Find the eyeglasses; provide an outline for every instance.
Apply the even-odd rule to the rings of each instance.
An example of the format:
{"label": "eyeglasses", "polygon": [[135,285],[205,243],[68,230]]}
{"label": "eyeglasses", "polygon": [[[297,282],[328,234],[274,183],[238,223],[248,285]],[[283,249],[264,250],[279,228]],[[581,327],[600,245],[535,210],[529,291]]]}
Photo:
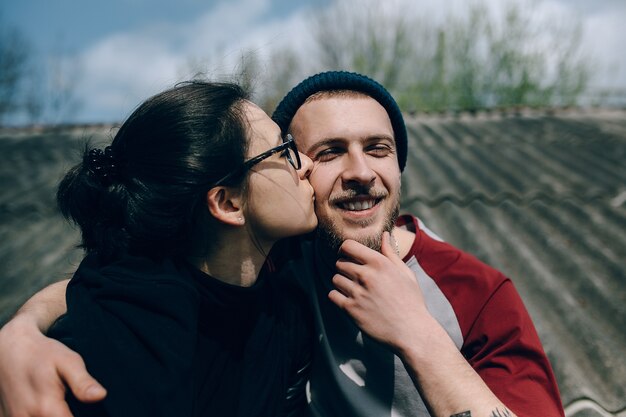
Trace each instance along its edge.
{"label": "eyeglasses", "polygon": [[282,138],[283,143],[260,154],[246,161],[238,168],[214,183],[214,186],[219,186],[236,177],[242,175],[249,170],[255,165],[275,154],[279,152],[284,152],[281,156],[285,157],[292,166],[298,171],[301,167],[301,162],[298,150],[293,138],[289,133],[286,136]]}

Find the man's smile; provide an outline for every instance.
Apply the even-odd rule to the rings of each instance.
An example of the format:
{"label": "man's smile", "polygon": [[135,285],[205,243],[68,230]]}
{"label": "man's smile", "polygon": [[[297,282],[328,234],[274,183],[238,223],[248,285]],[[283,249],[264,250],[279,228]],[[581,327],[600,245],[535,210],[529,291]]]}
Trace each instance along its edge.
{"label": "man's smile", "polygon": [[370,209],[381,202],[383,200],[380,198],[375,198],[369,197],[352,199],[345,201],[339,202],[335,204],[340,208],[344,210],[355,211],[361,211]]}

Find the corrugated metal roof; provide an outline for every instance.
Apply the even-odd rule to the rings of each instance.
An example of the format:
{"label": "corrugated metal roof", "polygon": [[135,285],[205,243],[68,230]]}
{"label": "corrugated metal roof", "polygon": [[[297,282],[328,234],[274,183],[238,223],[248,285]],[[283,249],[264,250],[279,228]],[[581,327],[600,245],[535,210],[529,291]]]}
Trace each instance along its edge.
{"label": "corrugated metal roof", "polygon": [[15,310],[34,292],[48,283],[58,280],[63,274],[74,270],[82,255],[75,247],[79,239],[78,231],[68,224],[58,212],[55,198],[56,186],[66,171],[79,160],[82,148],[88,139],[97,143],[105,141],[110,128],[106,126],[0,129],[0,324],[5,322]]}
{"label": "corrugated metal roof", "polygon": [[[403,175],[402,210],[418,215],[433,231],[457,246],[472,253],[511,277],[526,303],[555,370],[567,413],[570,417],[626,416],[626,111],[553,112],[541,114],[521,110],[513,115],[496,112],[473,115],[406,116],[410,136],[408,163]],[[79,236],[56,212],[54,190],[64,171],[77,161],[82,137],[93,137],[97,142],[107,135],[108,127],[78,127],[53,130],[0,130],[0,324],[31,292],[56,279],[79,261],[80,253],[73,248]]]}
{"label": "corrugated metal roof", "polygon": [[432,229],[446,240],[472,253],[511,277],[526,303],[554,368],[569,417],[626,415],[626,112],[551,114],[504,115],[487,114],[476,117],[415,117],[406,119],[411,138],[407,167],[403,175],[403,209],[416,214]]}

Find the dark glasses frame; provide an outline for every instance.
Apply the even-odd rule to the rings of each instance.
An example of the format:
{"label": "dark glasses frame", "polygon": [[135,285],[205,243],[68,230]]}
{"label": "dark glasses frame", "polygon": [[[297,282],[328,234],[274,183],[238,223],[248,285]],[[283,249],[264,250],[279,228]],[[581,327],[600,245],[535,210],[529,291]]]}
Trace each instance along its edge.
{"label": "dark glasses frame", "polygon": [[[214,183],[214,186],[222,185],[231,179],[242,175],[252,168],[255,165],[275,154],[279,152],[283,152],[289,163],[298,171],[301,167],[301,162],[298,150],[291,134],[287,134],[283,139],[283,143],[260,154],[244,162],[241,166]],[[292,150],[295,157],[295,162],[288,150]]]}

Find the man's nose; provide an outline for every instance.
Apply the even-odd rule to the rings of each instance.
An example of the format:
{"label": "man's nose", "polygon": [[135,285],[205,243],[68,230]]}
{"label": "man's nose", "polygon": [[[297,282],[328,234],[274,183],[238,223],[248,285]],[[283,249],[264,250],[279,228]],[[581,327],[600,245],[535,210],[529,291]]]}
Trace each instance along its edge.
{"label": "man's nose", "polygon": [[346,164],[342,173],[342,179],[344,183],[356,182],[362,185],[368,185],[376,179],[376,173],[371,168],[368,162],[366,154],[361,151],[356,152],[350,152],[345,160]]}

